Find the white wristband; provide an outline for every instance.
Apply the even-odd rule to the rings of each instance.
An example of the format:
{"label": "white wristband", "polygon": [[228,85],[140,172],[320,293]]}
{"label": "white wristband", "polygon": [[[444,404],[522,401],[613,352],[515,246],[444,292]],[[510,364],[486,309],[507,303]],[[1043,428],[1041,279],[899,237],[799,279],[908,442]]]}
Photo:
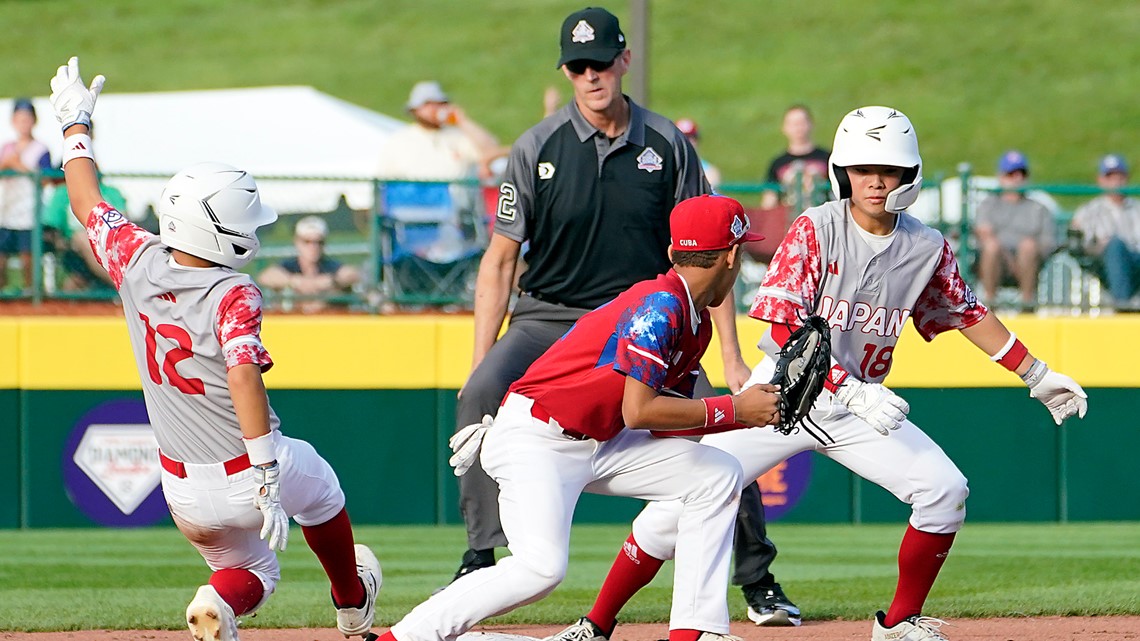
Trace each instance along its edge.
{"label": "white wristband", "polygon": [[85,134],[73,134],[64,139],[64,148],[61,166],[65,166],[71,160],[78,158],[87,158],[94,161],[92,149],[92,141],[89,135]]}
{"label": "white wristband", "polygon": [[260,465],[266,465],[272,463],[277,460],[275,442],[273,436],[273,432],[271,431],[265,435],[252,439],[242,438],[250,460],[250,464],[255,466]]}
{"label": "white wristband", "polygon": [[990,356],[991,360],[995,362],[999,361],[1007,354],[1014,344],[1017,339],[1016,334],[1011,331],[1009,339],[1002,348],[998,350],[998,352]]}

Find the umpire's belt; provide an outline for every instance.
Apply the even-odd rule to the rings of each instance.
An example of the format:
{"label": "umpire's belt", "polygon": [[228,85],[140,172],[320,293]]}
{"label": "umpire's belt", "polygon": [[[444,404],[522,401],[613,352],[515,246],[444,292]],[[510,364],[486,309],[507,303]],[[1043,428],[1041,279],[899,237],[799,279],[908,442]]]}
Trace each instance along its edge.
{"label": "umpire's belt", "polygon": [[[160,463],[164,470],[179,478],[187,478],[187,473],[184,462],[174,460],[168,457],[159,450]],[[227,475],[232,475],[250,468],[251,464],[247,453],[244,453],[239,456],[223,462],[222,464]]]}
{"label": "umpire's belt", "polygon": [[548,425],[553,429],[559,432],[568,439],[577,440],[588,440],[592,437],[576,431],[563,428],[551,415],[536,402],[520,394],[509,393],[504,401],[504,406],[511,396],[517,397],[521,401],[526,401],[531,402],[530,412],[532,417]]}

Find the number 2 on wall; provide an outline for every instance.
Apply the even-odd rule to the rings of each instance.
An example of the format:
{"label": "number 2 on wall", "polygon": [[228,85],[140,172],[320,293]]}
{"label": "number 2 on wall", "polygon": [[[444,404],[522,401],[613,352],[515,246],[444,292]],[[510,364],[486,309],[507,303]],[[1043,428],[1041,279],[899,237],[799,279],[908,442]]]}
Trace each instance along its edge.
{"label": "number 2 on wall", "polygon": [[880,350],[875,344],[867,344],[863,346],[865,354],[860,366],[865,378],[877,378],[885,375],[890,369],[894,346],[885,346]]}
{"label": "number 2 on wall", "polygon": [[148,372],[151,380],[156,384],[161,385],[163,381],[160,372],[160,367],[156,357],[157,347],[156,333],[172,341],[178,346],[167,351],[161,368],[161,373],[165,374],[171,385],[185,394],[206,394],[203,381],[197,378],[184,378],[176,370],[176,366],[180,361],[193,357],[191,337],[185,329],[171,324],[162,324],[152,327],[147,316],[141,313],[139,315],[146,327],[145,343]]}

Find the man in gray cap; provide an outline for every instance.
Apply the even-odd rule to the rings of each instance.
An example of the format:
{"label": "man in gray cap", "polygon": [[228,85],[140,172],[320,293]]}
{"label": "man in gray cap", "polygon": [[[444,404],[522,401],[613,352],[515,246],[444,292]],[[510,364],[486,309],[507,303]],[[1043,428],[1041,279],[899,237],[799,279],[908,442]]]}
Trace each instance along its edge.
{"label": "man in gray cap", "polygon": [[[460,394],[457,407],[457,430],[495,414],[509,386],[585,313],[606,303],[636,282],[654,278],[668,270],[669,213],[678,202],[711,191],[695,150],[671,120],[639,106],[622,93],[622,79],[629,69],[632,57],[616,16],[602,8],[587,8],[570,14],[561,25],[558,67],[572,86],[574,100],[524,133],[512,147],[496,213],[494,232],[480,266],[475,293],[475,333],[472,371]],[[765,622],[782,606],[784,614],[776,618],[786,625],[798,622],[799,612],[785,597],[767,569],[776,551],[766,538],[758,488],[750,482],[742,501],[750,506],[737,533],[737,583],[750,585],[750,603]],[[460,480],[461,510],[467,526],[469,546],[455,578],[495,564],[494,548],[508,544],[499,520],[498,487],[477,462]],[[730,299],[711,311],[720,339],[725,381],[731,390],[738,391],[750,372],[742,358],[736,333],[734,302]],[[521,292],[505,334],[499,339],[523,243],[530,243],[525,258],[527,269],[518,282]],[[716,394],[703,373],[696,391],[702,397]],[[612,621],[598,623],[612,629]]]}
{"label": "man in gray cap", "polygon": [[412,180],[456,180],[489,176],[488,162],[503,152],[497,140],[489,131],[469,117],[463,109],[452,103],[438,82],[429,80],[417,83],[410,93],[406,109],[414,121],[393,134],[385,144],[378,168],[377,177]]}

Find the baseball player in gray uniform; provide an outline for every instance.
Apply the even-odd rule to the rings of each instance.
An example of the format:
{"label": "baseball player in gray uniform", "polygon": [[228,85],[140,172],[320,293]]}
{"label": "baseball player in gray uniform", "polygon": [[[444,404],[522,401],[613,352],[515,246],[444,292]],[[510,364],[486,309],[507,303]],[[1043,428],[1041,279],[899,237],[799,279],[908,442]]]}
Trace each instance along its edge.
{"label": "baseball player in gray uniform", "polygon": [[86,87],[74,57],[53,77],[51,101],[64,132],[63,165],[72,212],[85,227],[94,253],[119,292],[149,416],[159,447],[163,492],[176,525],[202,556],[213,573],[186,608],[186,622],[198,641],[234,641],[238,638],[236,618],[256,611],[270,597],[281,575],[275,551],[285,549],[292,516],[329,577],[339,630],[346,636],[368,635],[382,578],[379,563],[367,546],[355,544],[343,493],[332,467],[307,443],[281,435],[278,418],[269,405],[261,374],[274,364],[260,340],[262,296],[249,277],[235,270],[248,263],[258,250],[257,228],[275,221],[277,213],[261,203],[254,180],[246,172],[218,163],[202,163],[181,171],[166,184],[157,208],[162,235],[156,236],[133,224],[104,201],[99,190],[89,132],[91,114],[105,78],[98,76]]}
{"label": "baseball player in gray uniform", "polygon": [[[826,387],[810,414],[826,435],[826,446],[802,430],[787,437],[769,429],[749,429],[704,436],[700,442],[730,452],[740,460],[746,478],[756,478],[790,456],[805,450],[817,451],[886,489],[913,508],[899,553],[899,581],[889,610],[875,614],[872,641],[914,641],[943,639],[940,620],[920,615],[922,607],[964,518],[967,484],[963,474],[931,438],[906,418],[908,404],[882,384],[891,367],[894,347],[908,317],[925,340],[955,328],[998,364],[1018,374],[1056,422],[1087,412],[1087,395],[1076,382],[1037,359],[974,295],[961,277],[951,248],[942,235],[903,211],[915,201],[921,185],[922,164],[915,130],[906,115],[888,107],[865,107],[846,114],[838,128],[829,164],[835,200],[807,210],[796,219],[779,247],[754,300],[750,316],[771,324],[759,344],[766,356],[754,370],[748,385],[770,381],[781,345],[809,313],[826,317],[832,329],[833,364]],[[673,557],[679,506],[672,502],[652,502],[634,521],[633,532],[642,552],[659,560]],[[617,599],[603,589],[594,610],[615,614],[636,589],[626,585]],[[584,618],[557,636],[563,638],[577,628],[579,641],[595,641],[597,627],[611,623]],[[605,582],[621,585],[617,563]]]}

